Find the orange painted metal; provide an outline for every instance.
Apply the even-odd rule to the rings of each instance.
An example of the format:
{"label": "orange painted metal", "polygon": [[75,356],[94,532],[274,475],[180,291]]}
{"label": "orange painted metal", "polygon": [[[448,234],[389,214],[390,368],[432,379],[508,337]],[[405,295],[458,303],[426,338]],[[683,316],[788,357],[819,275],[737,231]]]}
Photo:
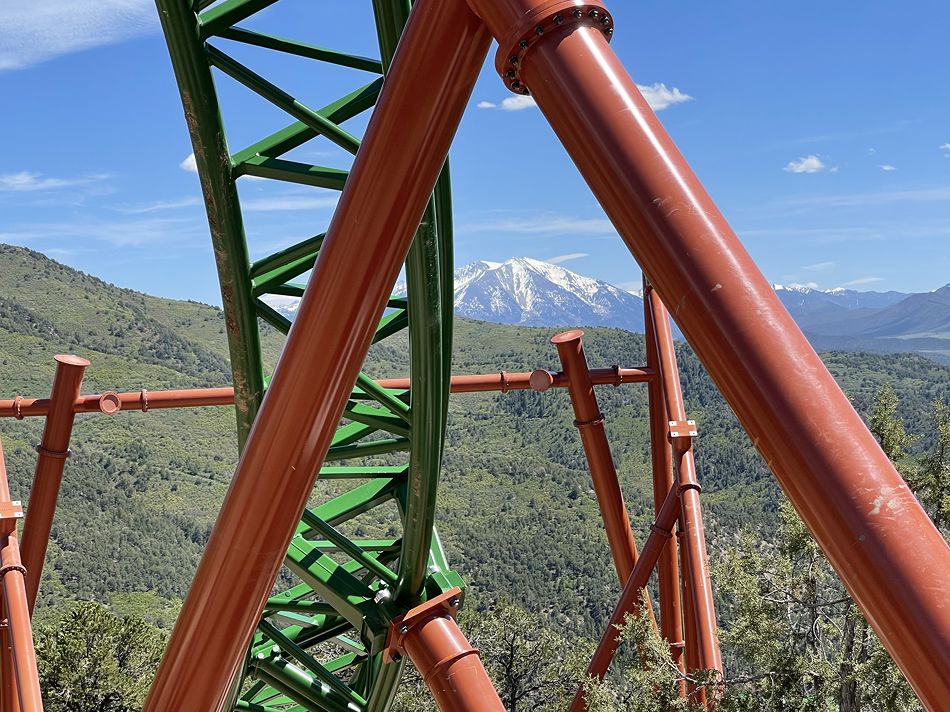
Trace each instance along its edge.
{"label": "orange painted metal", "polygon": [[[21,561],[17,537],[17,520],[22,517],[21,503],[11,501],[2,446],[0,442],[0,586],[3,596],[3,608],[6,626],[3,637],[0,641],[2,648],[0,674],[3,678],[2,712],[12,712],[19,709],[25,712],[42,712],[43,707],[31,625],[31,614],[28,602],[25,581],[25,569]],[[13,688],[15,695],[8,689]]]}
{"label": "orange painted metal", "polygon": [[455,616],[459,607],[461,591],[456,588],[420,604],[392,622],[386,646],[386,654],[390,660],[396,655],[405,655],[412,661],[442,712],[504,712],[505,709],[483,667],[478,652],[469,642],[456,623]]}
{"label": "orange painted metal", "polygon": [[[519,372],[515,373],[501,372],[492,374],[460,375],[451,377],[451,393],[457,393],[526,390],[544,391],[550,388],[566,388],[569,384],[569,379],[565,372],[550,372],[542,369],[532,372]],[[646,382],[654,378],[655,374],[650,368],[613,368],[590,369],[590,380],[595,385],[611,385],[618,386],[622,384]],[[410,382],[408,378],[381,379],[376,382],[384,388],[404,390],[409,388]],[[4,402],[0,401],[0,409]]]}
{"label": "orange painted metal", "polygon": [[[78,414],[99,412],[109,414],[131,409],[145,412],[152,410],[175,408],[232,405],[234,401],[233,388],[229,387],[156,391],[145,390],[119,393],[107,392],[100,394],[80,396],[73,402],[73,412]],[[14,417],[19,419],[24,417],[45,416],[50,412],[51,399],[27,399],[17,398],[0,400],[0,417]]]}
{"label": "orange painted metal", "polygon": [[23,528],[22,558],[28,573],[26,584],[30,612],[34,608],[42,574],[50,533],[66,460],[69,455],[69,445],[75,414],[73,405],[79,397],[84,371],[89,364],[89,360],[73,355],[56,355],[57,367],[49,400],[50,404],[40,445],[37,449],[39,453]]}
{"label": "orange painted metal", "polygon": [[395,281],[489,47],[490,35],[463,1],[419,0],[414,6],[363,141],[325,239],[282,356],[249,437],[144,709],[148,712],[221,709],[235,680],[256,624],[302,512]]}
{"label": "orange painted metal", "polygon": [[[670,644],[671,658],[681,671],[685,671],[683,656],[684,640],[677,538],[673,538],[662,551],[658,560],[657,573],[660,613],[660,628],[663,638]],[[659,513],[667,493],[675,485],[672,461],[672,448],[669,438],[668,416],[663,391],[663,385],[659,379],[652,379],[648,385],[651,455],[655,513]],[[659,362],[653,323],[653,312],[648,302],[644,300],[645,334],[644,338],[647,366],[655,372]]]}
{"label": "orange painted metal", "polygon": [[[587,676],[602,680],[619,646],[618,631],[617,627],[623,624],[625,616],[635,611],[640,603],[642,591],[646,586],[661,553],[673,536],[672,531],[679,515],[680,500],[677,488],[671,488],[667,494],[636,564],[625,584],[613,613],[588,667]],[[583,712],[586,708],[582,687],[577,693],[571,707],[571,712]]]}
{"label": "orange painted metal", "polygon": [[[691,345],[847,587],[925,705],[939,710],[950,697],[950,549],[772,290],[673,143],[598,29],[582,27],[549,32],[521,58],[521,77],[620,234],[667,305]],[[500,41],[544,0],[468,0]]]}
{"label": "orange painted metal", "polygon": [[692,447],[692,438],[685,412],[668,313],[654,290],[648,286],[644,292],[643,298],[652,315],[651,322],[658,360],[657,365],[668,417],[673,460],[673,470],[681,500],[679,530],[683,559],[684,587],[689,588],[689,600],[694,618],[696,662],[699,670],[722,670],[722,661],[718,641],[716,620],[712,588],[708,572],[706,544],[699,496],[701,489],[697,479]]}
{"label": "orange painted metal", "polygon": [[[131,410],[147,412],[160,409],[234,405],[233,387],[213,388],[157,391],[145,390],[119,393],[111,392],[80,396],[74,403],[74,412],[80,414],[101,412],[107,414]],[[464,393],[498,391],[502,392],[532,389],[542,391],[550,387],[567,388],[568,382],[563,372],[550,372],[542,370],[533,372],[483,374],[452,376],[451,393]],[[615,385],[647,382],[654,378],[654,372],[648,368],[612,368],[590,369],[593,385]],[[17,418],[46,416],[50,409],[50,399],[29,399],[18,397],[13,399],[0,399],[0,418],[9,417]],[[406,390],[411,386],[408,377],[377,380],[382,387],[395,390]]]}
{"label": "orange painted metal", "polygon": [[632,571],[638,556],[636,543],[604,428],[604,419],[597,402],[587,363],[582,340],[583,330],[572,330],[557,334],[551,340],[557,349],[568,384],[568,388],[575,417],[575,424],[580,434],[615,567],[621,584],[625,582]]}

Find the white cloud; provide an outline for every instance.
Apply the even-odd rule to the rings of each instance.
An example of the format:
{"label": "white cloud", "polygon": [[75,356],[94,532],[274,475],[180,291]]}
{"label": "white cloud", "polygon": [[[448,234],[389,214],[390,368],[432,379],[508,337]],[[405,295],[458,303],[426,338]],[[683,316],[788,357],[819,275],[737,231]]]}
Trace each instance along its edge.
{"label": "white cloud", "polygon": [[174,200],[162,200],[140,205],[133,205],[117,206],[113,209],[118,212],[126,214],[143,214],[197,206],[203,203],[200,198],[194,196],[190,196]]}
{"label": "white cloud", "polygon": [[804,266],[801,269],[809,271],[827,271],[836,268],[836,262],[832,261],[826,261]]}
{"label": "white cloud", "polygon": [[792,207],[852,207],[898,203],[937,202],[943,202],[950,201],[950,187],[942,187],[878,192],[831,195],[822,195],[784,200],[784,205]]}
{"label": "white cloud", "polygon": [[576,253],[571,253],[555,256],[542,260],[551,264],[559,264],[589,256],[589,253],[578,252]]}
{"label": "white cloud", "polygon": [[162,218],[147,217],[106,221],[97,219],[48,223],[32,223],[0,232],[0,242],[19,244],[30,244],[40,241],[46,242],[54,238],[72,246],[79,245],[86,249],[93,242],[99,242],[117,248],[137,248],[152,245],[185,245],[204,244],[207,238],[207,227],[202,219]]}
{"label": "white cloud", "polygon": [[670,89],[663,83],[655,83],[651,85],[636,85],[648,103],[654,111],[659,111],[674,105],[692,100],[694,98],[682,92],[676,87]]}
{"label": "white cloud", "polygon": [[[674,105],[692,100],[692,97],[675,87],[671,89],[663,83],[655,83],[651,85],[636,85],[650,106],[655,111],[659,111]],[[499,109],[505,111],[517,111],[537,107],[537,102],[530,96],[519,95],[506,97],[499,104],[491,101],[479,101],[477,107],[481,109]]]}
{"label": "white cloud", "polygon": [[0,71],[22,69],[66,54],[114,43],[159,30],[158,17],[152,0],[39,0],[27,1],[9,0],[0,4]]}
{"label": "white cloud", "polygon": [[197,174],[198,172],[195,155],[192,151],[179,165],[180,168],[185,171]]}
{"label": "white cloud", "polygon": [[616,235],[616,230],[607,218],[586,218],[546,213],[520,214],[515,217],[501,217],[476,223],[460,224],[456,232],[471,233],[495,232],[500,233],[546,235],[566,234],[575,235],[600,236]]}
{"label": "white cloud", "polygon": [[860,286],[885,281],[882,277],[868,276],[848,281],[841,284],[842,287]]}
{"label": "white cloud", "polygon": [[816,173],[825,170],[826,166],[817,155],[810,155],[799,159],[791,161],[784,167],[784,171],[797,174],[802,173]]}
{"label": "white cloud", "polygon": [[950,143],[945,143],[941,145],[940,144],[939,149],[944,150],[950,151]]}
{"label": "white cloud", "polygon": [[883,164],[879,166],[881,170],[885,172],[889,172],[896,171],[896,167],[890,164]]}
{"label": "white cloud", "polygon": [[502,100],[500,108],[505,111],[518,111],[530,108],[536,108],[537,104],[534,98],[530,96],[520,95],[518,96],[509,96]]}
{"label": "white cloud", "polygon": [[78,178],[45,178],[41,173],[22,171],[17,173],[5,174],[0,174],[0,192],[27,192],[42,191],[81,186],[86,186],[94,183],[98,183],[109,176],[103,175],[95,175]]}
{"label": "white cloud", "polygon": [[242,199],[241,204],[245,210],[253,212],[278,212],[302,210],[313,210],[334,208],[338,202],[339,196],[287,195],[278,195],[276,196],[247,199]]}

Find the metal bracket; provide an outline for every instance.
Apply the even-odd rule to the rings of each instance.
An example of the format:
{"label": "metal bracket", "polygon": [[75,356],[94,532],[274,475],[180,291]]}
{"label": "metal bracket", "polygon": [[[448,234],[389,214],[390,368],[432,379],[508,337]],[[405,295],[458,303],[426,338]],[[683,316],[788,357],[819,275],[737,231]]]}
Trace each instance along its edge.
{"label": "metal bracket", "polygon": [[672,439],[676,438],[693,437],[698,436],[695,420],[676,421],[672,420],[668,421],[669,427],[669,437]]}
{"label": "metal bracket", "polygon": [[538,42],[547,33],[573,26],[585,26],[594,27],[601,30],[609,42],[613,33],[613,20],[610,14],[599,0],[593,0],[584,2],[577,0],[552,0],[541,5],[523,17],[517,28],[499,44],[499,50],[496,56],[496,68],[508,88],[517,94],[527,95],[531,94],[521,78],[521,68],[524,58],[532,46]]}
{"label": "metal bracket", "polygon": [[[15,531],[17,525],[17,521],[24,517],[21,501],[17,500],[13,501],[0,502],[0,533],[9,534]],[[4,569],[0,569],[1,576]]]}
{"label": "metal bracket", "polygon": [[425,602],[413,608],[403,615],[397,617],[391,622],[384,648],[383,654],[385,662],[393,662],[401,659],[404,639],[414,628],[435,617],[446,615],[455,618],[461,605],[462,595],[461,589],[456,587]]}

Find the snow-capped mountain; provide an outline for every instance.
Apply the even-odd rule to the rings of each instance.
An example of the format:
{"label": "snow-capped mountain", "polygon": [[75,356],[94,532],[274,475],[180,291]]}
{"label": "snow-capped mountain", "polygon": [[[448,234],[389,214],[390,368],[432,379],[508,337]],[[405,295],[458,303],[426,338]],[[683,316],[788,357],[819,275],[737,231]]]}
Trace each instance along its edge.
{"label": "snow-capped mountain", "polygon": [[908,294],[894,291],[882,292],[864,292],[842,288],[822,290],[799,284],[772,284],[773,288],[784,305],[802,328],[806,329],[822,324],[852,319],[882,309],[890,307],[906,298]]}
{"label": "snow-capped mountain", "polygon": [[[561,266],[521,256],[502,262],[477,261],[455,270],[455,313],[469,318],[498,323],[556,328],[594,326],[613,326],[636,332],[643,332],[643,305],[641,296],[596,279],[578,274]],[[947,364],[950,360],[950,285],[928,293],[864,292],[842,288],[821,290],[807,286],[774,284],[773,289],[814,346],[820,350],[897,351],[917,351]],[[267,300],[275,309],[291,319],[297,315],[298,299],[268,296]],[[397,284],[395,291],[396,296],[405,295],[405,284]],[[680,336],[674,324],[674,335]]]}
{"label": "snow-capped mountain", "polygon": [[525,257],[517,257],[501,263],[478,261],[457,269],[455,273],[455,307],[458,314],[474,319],[501,323],[540,326],[613,326],[635,331],[643,330],[643,307],[641,297],[602,281],[578,274],[561,266]]}

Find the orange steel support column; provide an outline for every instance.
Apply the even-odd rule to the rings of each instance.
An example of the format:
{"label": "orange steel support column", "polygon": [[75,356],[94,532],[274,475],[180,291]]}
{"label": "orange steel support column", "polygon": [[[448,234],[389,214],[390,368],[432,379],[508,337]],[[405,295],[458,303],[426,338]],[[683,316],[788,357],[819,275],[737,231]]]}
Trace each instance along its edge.
{"label": "orange steel support column", "polygon": [[[693,604],[690,586],[684,584],[682,588],[683,600],[682,599],[684,635],[685,670],[692,672],[702,668],[699,659],[699,646],[695,610]],[[690,579],[689,564],[684,547],[680,546],[681,569],[684,583]],[[689,681],[686,687],[691,696],[695,691],[695,684]],[[675,540],[682,540],[682,532],[678,532]],[[705,695],[703,694],[702,702],[705,702]]]}
{"label": "orange steel support column", "polygon": [[73,355],[56,355],[57,366],[49,402],[49,409],[41,442],[37,449],[39,454],[23,528],[22,558],[28,573],[26,584],[30,613],[34,608],[39,587],[56,504],[59,493],[75,415],[74,404],[79,397],[84,370],[89,364],[89,360]]}
{"label": "orange steel support column", "polygon": [[[2,446],[0,442],[0,528],[0,585],[3,595],[3,610],[6,617],[7,629],[3,639],[2,670],[4,690],[2,712],[42,712],[43,707],[40,689],[25,582],[26,571],[21,562],[16,532],[17,520],[23,516],[18,502],[11,501]],[[8,684],[15,690],[15,694],[9,694]]]}
{"label": "orange steel support column", "polygon": [[712,588],[708,572],[706,547],[699,495],[701,490],[697,479],[692,448],[692,437],[684,427],[693,427],[686,419],[669,318],[664,306],[653,289],[648,286],[644,293],[644,300],[652,314],[651,323],[656,344],[657,368],[665,399],[671,437],[674,473],[681,500],[679,528],[682,549],[684,585],[689,591],[688,600],[694,617],[697,665],[701,670],[722,669]]}
{"label": "orange steel support column", "polygon": [[419,0],[415,4],[353,167],[333,218],[276,371],[251,432],[145,706],[146,712],[219,711],[235,678],[344,407],[411,242],[488,49],[491,36],[463,1]]}
{"label": "orange steel support column", "polygon": [[505,708],[484,669],[476,649],[469,642],[456,623],[455,614],[458,609],[460,590],[454,589],[425,602],[393,621],[387,646],[387,655],[391,656],[405,654],[412,661],[442,712],[504,712]]}
{"label": "orange steel support column", "polygon": [[[621,595],[588,667],[587,676],[599,679],[603,678],[620,644],[618,626],[622,625],[626,615],[635,611],[639,604],[640,598],[659,557],[672,538],[672,530],[679,514],[680,500],[677,488],[672,488],[667,494],[636,564],[622,591]],[[583,712],[586,708],[582,687],[578,690],[571,707],[571,712]]]}
{"label": "orange steel support column", "polygon": [[[550,13],[592,3],[535,0],[468,0],[502,45],[497,67],[528,88],[638,262],[673,313],[680,328],[847,587],[925,705],[940,710],[950,696],[950,549],[783,306],[697,179],[607,43],[600,9],[585,27],[569,23],[559,27]],[[517,50],[522,37],[528,49]],[[514,56],[519,66],[506,64]]]}
{"label": "orange steel support column", "polygon": [[575,425],[579,431],[615,566],[621,585],[627,580],[637,560],[637,548],[604,428],[604,420],[598,405],[591,380],[582,341],[583,330],[571,330],[556,335],[551,340],[557,349],[568,384],[568,388],[575,417]]}
{"label": "orange steel support column", "polygon": [[[683,657],[684,643],[677,538],[672,538],[660,554],[657,571],[661,620],[661,633],[670,646],[671,656],[681,671],[685,670]],[[674,485],[672,458],[672,449],[668,436],[669,430],[667,413],[662,384],[658,378],[650,381],[648,385],[651,454],[655,513],[659,513],[666,495]],[[644,300],[645,333],[644,337],[647,368],[655,372],[659,370],[652,311]]]}

